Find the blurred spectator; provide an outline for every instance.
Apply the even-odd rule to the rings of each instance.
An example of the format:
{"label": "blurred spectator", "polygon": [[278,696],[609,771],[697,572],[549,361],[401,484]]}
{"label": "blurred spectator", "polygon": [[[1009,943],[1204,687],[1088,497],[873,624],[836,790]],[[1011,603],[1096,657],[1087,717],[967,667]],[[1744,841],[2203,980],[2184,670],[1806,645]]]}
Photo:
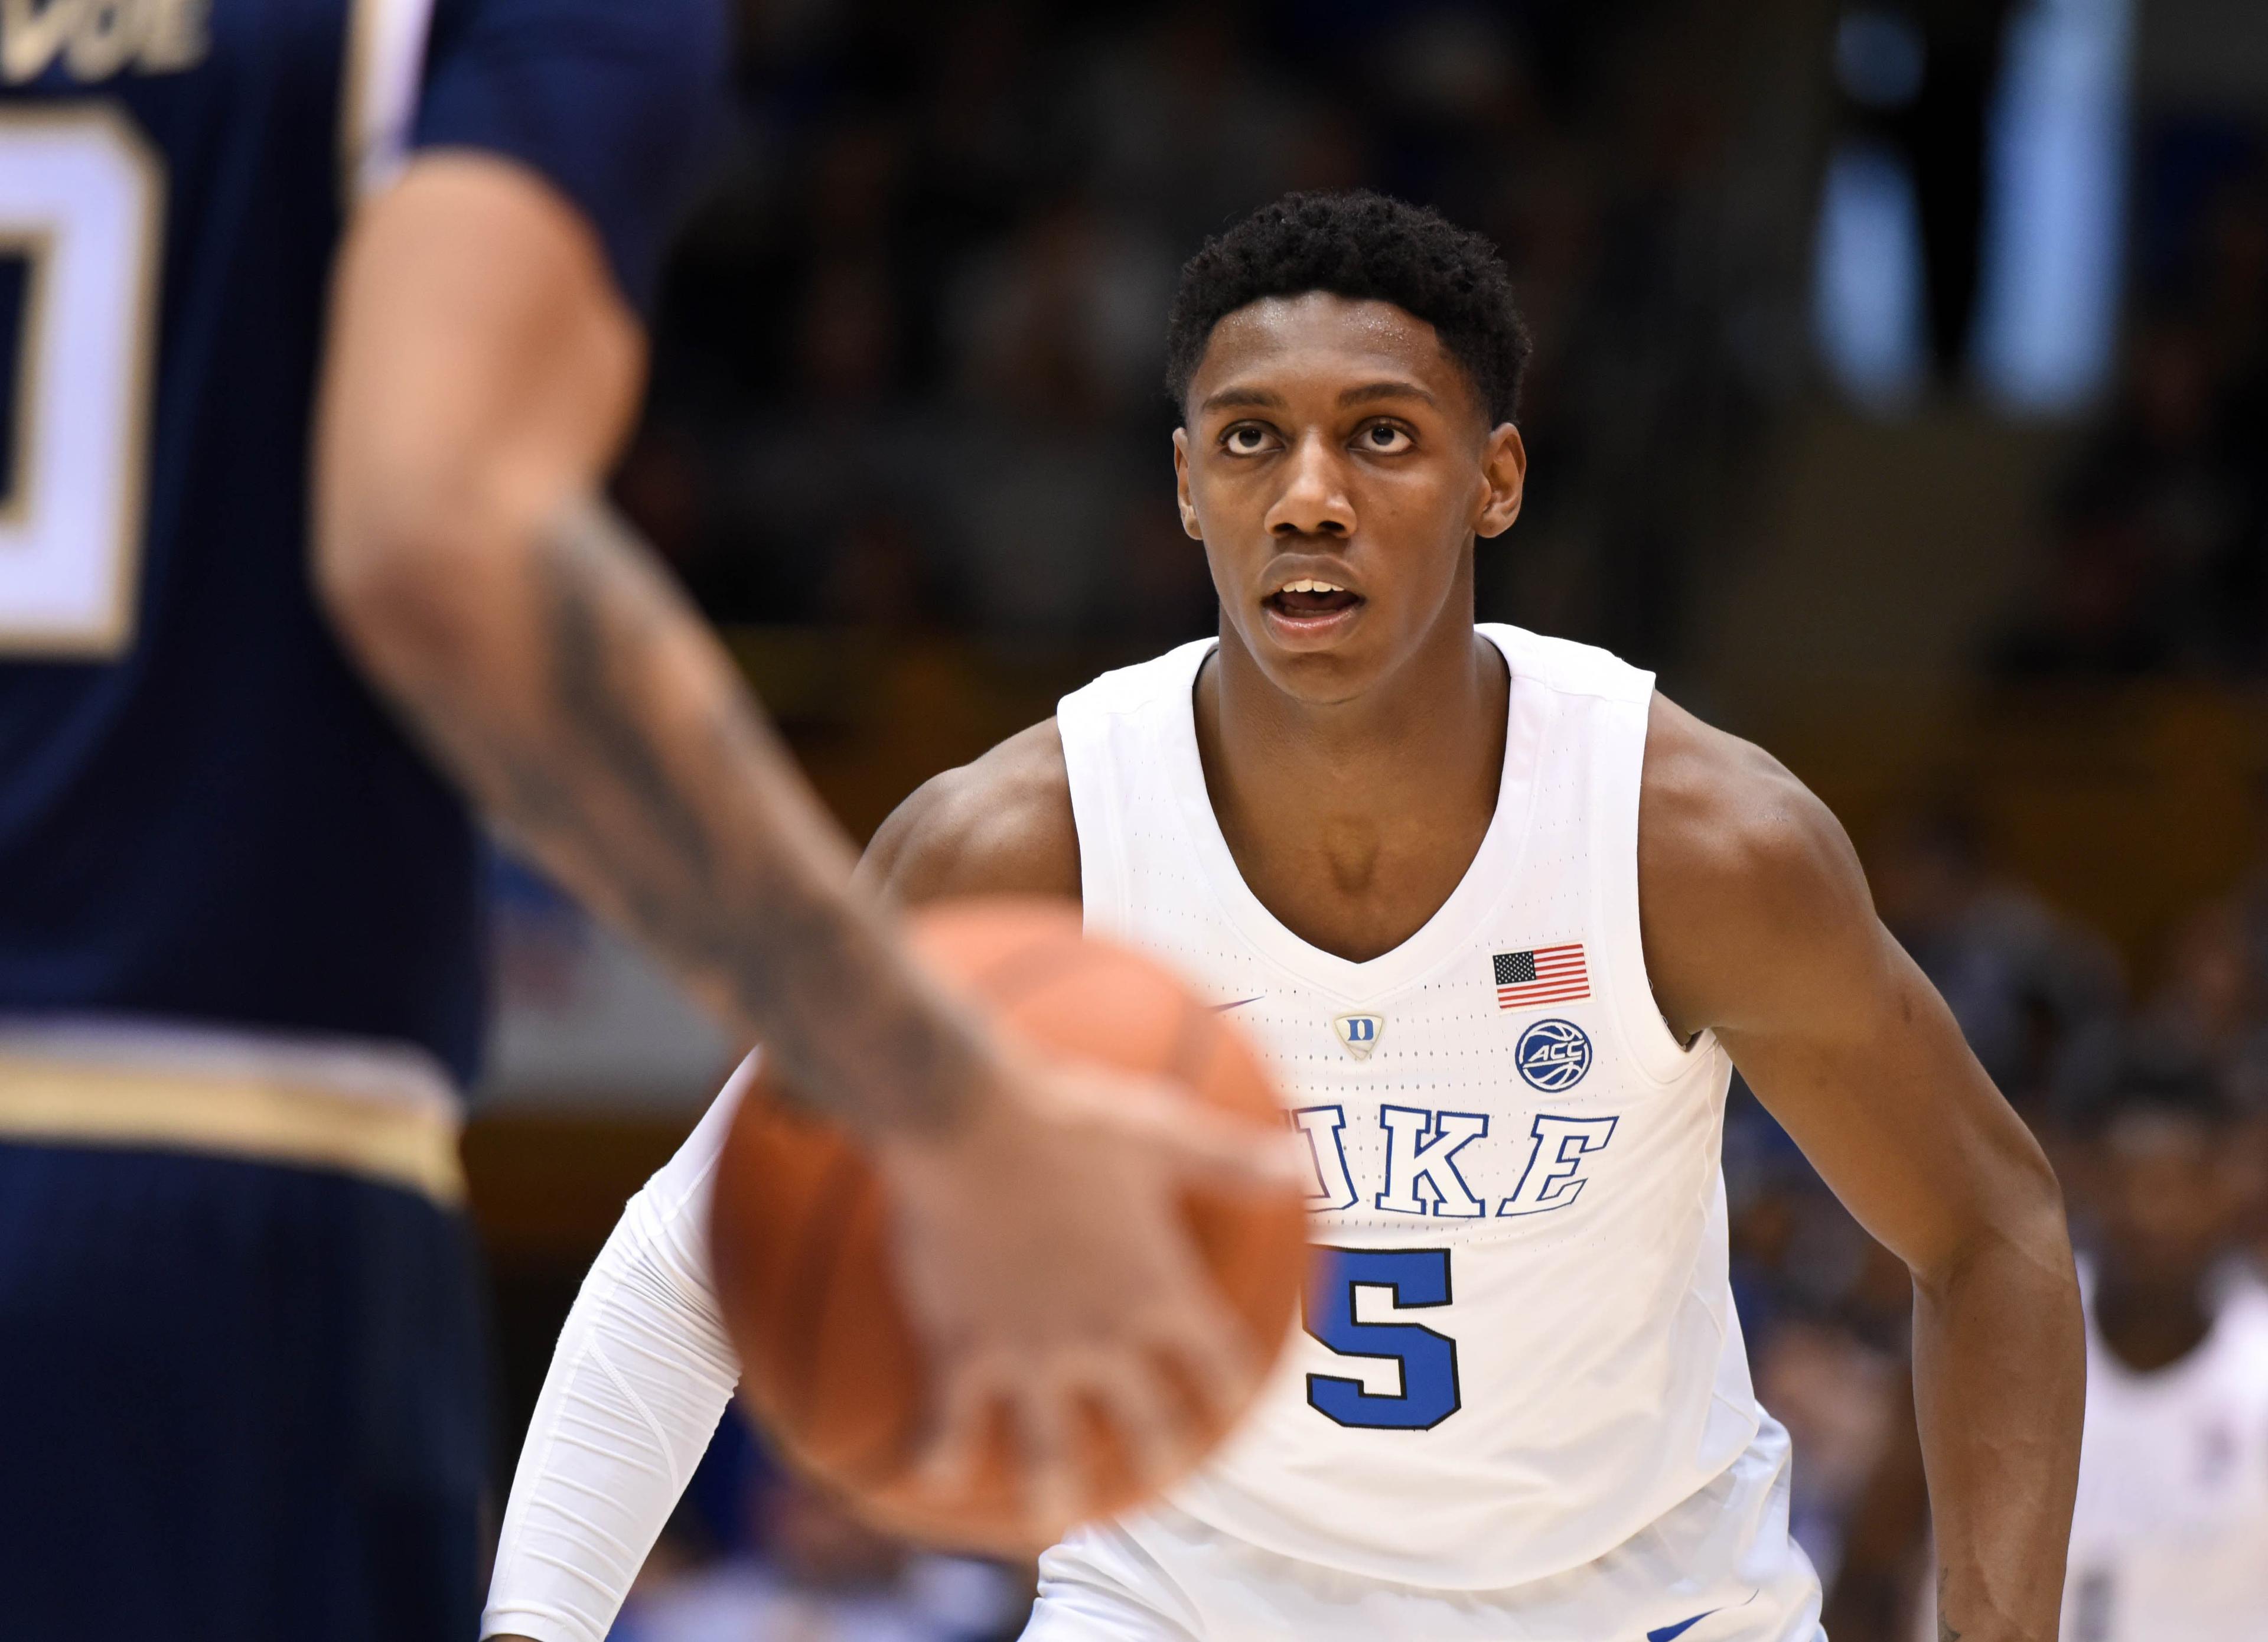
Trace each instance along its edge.
{"label": "blurred spectator", "polygon": [[2170,1052],[2180,1052],[2223,1070],[2241,1110],[2268,1121],[2268,865],[2262,865],[2228,895],[2205,904],[2177,923],[2169,943],[2161,983],[2149,998],[2141,1020]]}
{"label": "blurred spectator", "polygon": [[1844,1521],[1885,1449],[1894,1421],[1893,1398],[1904,1381],[1899,1359],[1865,1343],[1847,1329],[1800,1322],[1773,1331],[1760,1353],[1754,1381],[1758,1396],[1789,1431],[1798,1456],[1791,1493],[1791,1531],[1825,1579],[1830,1578],[1840,1557]]}
{"label": "blurred spectator", "polygon": [[2268,173],[2258,160],[2205,193],[2170,247],[2145,247],[2144,264],[2155,279],[2132,334],[2121,386],[2098,427],[2081,443],[2056,498],[2036,589],[1998,648],[1998,670],[2012,677],[2128,677],[2148,674],[2255,674],[2268,665],[2268,475],[2259,457],[2268,447]]}
{"label": "blurred spectator", "polygon": [[2041,612],[2007,642],[2003,664],[2013,674],[2122,675],[2176,670],[2191,673],[2242,663],[2259,650],[2261,610],[2248,586],[2257,577],[2245,555],[2248,468],[2229,448],[2220,421],[2224,390],[2204,328],[2183,314],[2154,316],[2136,328],[2121,396],[2106,425],[2082,447],[2057,506]]}
{"label": "blurred spectator", "polygon": [[1972,1049],[2002,1093],[2039,1128],[2043,1110],[2072,1055],[2115,1020],[2124,999],[2117,958],[2102,937],[2056,912],[2029,888],[1988,871],[1974,822],[1955,808],[1940,807],[1904,814],[1882,828],[1868,855],[1869,877],[1882,919],[1945,998]]}
{"label": "blurred spectator", "polygon": [[1171,286],[1173,260],[1091,207],[1073,201],[1029,220],[1012,239],[965,269],[949,309],[948,333],[958,395],[949,426],[940,429],[944,498],[955,524],[969,593],[990,628],[1019,636],[1082,634],[1103,626],[1130,588],[1128,534],[1141,516],[1172,519],[1170,452],[1160,428],[1148,441],[1127,437],[1116,420],[1130,404],[1154,396],[1161,314]]}
{"label": "blurred spectator", "polygon": [[2247,902],[2241,897],[2208,904],[2181,922],[2170,944],[2164,984],[2151,999],[2145,1017],[2168,1041],[2191,1055],[2225,1064],[2234,1061],[2264,1017],[2262,976],[2257,944],[2263,931],[2253,927]]}
{"label": "blurred spectator", "polygon": [[747,1642],[759,1638],[806,1642],[986,1642],[1016,1633],[1030,1596],[1024,1581],[990,1564],[917,1552],[864,1525],[823,1492],[789,1475],[760,1469],[750,1477],[752,1541],[713,1558],[702,1557],[679,1524],[648,1564],[613,1634],[613,1642]]}
{"label": "blurred spectator", "polygon": [[1298,99],[1240,30],[1236,9],[1184,1],[1145,26],[1110,33],[1093,40],[1073,80],[1079,124],[1094,160],[1090,186],[1118,209],[1147,216],[1161,235],[1186,256],[1202,238],[1287,188],[1302,129]]}
{"label": "blurred spectator", "polygon": [[2235,1266],[2237,1233],[2259,1183],[2239,1138],[2238,1115],[2211,1068],[2170,1063],[2148,1035],[2136,1042],[2110,1101],[2082,1113],[2080,1193],[2090,1221],[2089,1351],[2087,1427],[2066,1598],[2067,1631],[2110,1642],[2179,1636],[2186,1642],[2235,1642],[2257,1636],[2268,1607],[2268,1285]]}
{"label": "blurred spectator", "polygon": [[1317,0],[1260,6],[1034,7],[1005,3],[921,8],[851,1],[765,11],[751,33],[744,155],[687,240],[660,312],[649,429],[622,487],[626,503],[659,529],[702,607],[728,622],[861,622],[872,610],[986,638],[1101,641],[1131,650],[1186,639],[1214,619],[1201,556],[1174,526],[1157,365],[1164,310],[1178,263],[1232,217],[1292,188],[1377,185],[1435,202],[1498,236],[1544,342],[1522,423],[1538,466],[1521,538],[1484,578],[1485,613],[1614,642],[1659,662],[1680,643],[1686,569],[1758,428],[1749,401],[1777,367],[1750,340],[1735,346],[1733,303],[1754,304],[1761,236],[1730,232],[1732,136],[1753,114],[1728,76],[1694,68],[1736,60],[1742,36],[1711,0],[1652,0],[1618,8],[1455,3],[1366,10]]}
{"label": "blurred spectator", "polygon": [[[2268,1609],[2268,1286],[2243,1255],[2239,1232],[2262,1187],[2254,1150],[2244,1143],[2243,1116],[2214,1068],[2145,1028],[2127,1036],[2101,1085],[2076,1108],[2066,1182],[2080,1237],[2089,1330],[2086,1429],[2064,1607],[2064,1636],[2073,1642],[2250,1642]],[[1874,1642],[1924,1635],[1933,1609],[1926,1557],[1926,1502],[1918,1486],[1919,1456],[1908,1416],[1872,1479],[1826,1620],[1837,1642]]]}
{"label": "blurred spectator", "polygon": [[2014,680],[2128,679],[2165,672],[2183,648],[2160,570],[2161,562],[2142,519],[2119,502],[2082,491],[2057,505],[2032,610],[1999,645],[1996,670]]}

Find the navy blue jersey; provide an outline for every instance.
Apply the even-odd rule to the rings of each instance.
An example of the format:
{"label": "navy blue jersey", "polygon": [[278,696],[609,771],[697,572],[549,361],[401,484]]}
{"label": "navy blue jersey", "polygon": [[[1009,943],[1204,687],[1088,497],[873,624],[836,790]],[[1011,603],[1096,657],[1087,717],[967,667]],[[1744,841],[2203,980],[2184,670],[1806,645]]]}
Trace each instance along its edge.
{"label": "navy blue jersey", "polygon": [[128,1013],[412,1041],[470,1079],[482,1013],[476,830],[461,799],[409,742],[345,659],[313,595],[307,548],[309,430],[331,264],[354,195],[423,145],[503,153],[542,175],[589,217],[630,301],[647,299],[661,242],[715,132],[727,64],[723,0],[41,0],[0,10],[0,1012]]}

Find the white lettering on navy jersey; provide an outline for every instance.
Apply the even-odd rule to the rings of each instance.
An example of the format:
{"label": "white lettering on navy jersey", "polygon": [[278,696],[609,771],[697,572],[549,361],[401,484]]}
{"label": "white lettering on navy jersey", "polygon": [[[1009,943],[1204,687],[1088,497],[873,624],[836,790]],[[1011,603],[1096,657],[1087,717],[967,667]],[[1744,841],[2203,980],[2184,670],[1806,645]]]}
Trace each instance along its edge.
{"label": "white lettering on navy jersey", "polygon": [[180,72],[196,67],[210,53],[210,0],[14,0],[0,8],[0,82],[21,85],[39,77],[59,61],[70,78],[81,84],[99,83],[124,71],[151,74]]}

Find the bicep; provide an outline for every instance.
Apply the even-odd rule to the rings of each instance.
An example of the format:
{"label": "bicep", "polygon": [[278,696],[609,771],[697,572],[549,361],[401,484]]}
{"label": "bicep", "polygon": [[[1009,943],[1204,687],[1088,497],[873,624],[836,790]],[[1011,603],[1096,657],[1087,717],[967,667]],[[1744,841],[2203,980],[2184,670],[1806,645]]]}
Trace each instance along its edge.
{"label": "bicep", "polygon": [[571,202],[516,161],[453,152],[419,158],[397,183],[361,209],[342,250],[334,292],[318,447],[318,548],[332,574],[383,553],[435,549],[449,563],[484,541],[511,540],[523,518],[595,482],[611,460],[634,409],[643,367],[643,340],[636,319],[616,293],[594,234]]}

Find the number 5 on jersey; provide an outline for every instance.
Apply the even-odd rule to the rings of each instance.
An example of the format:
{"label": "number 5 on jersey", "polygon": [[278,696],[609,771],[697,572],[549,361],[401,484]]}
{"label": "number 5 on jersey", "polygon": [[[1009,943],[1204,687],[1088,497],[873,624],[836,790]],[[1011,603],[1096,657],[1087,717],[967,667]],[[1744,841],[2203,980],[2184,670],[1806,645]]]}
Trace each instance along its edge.
{"label": "number 5 on jersey", "polygon": [[1430,1430],[1457,1412],[1461,1405],[1456,1344],[1453,1338],[1418,1323],[1357,1321],[1357,1292],[1364,1288],[1384,1292],[1395,1312],[1447,1306],[1451,1300],[1450,1249],[1356,1249],[1325,1246],[1317,1248],[1318,1270],[1307,1300],[1306,1329],[1337,1356],[1374,1359],[1398,1366],[1400,1384],[1398,1393],[1372,1392],[1361,1380],[1316,1373],[1307,1375],[1307,1401],[1318,1411],[1343,1426],[1393,1430]]}

